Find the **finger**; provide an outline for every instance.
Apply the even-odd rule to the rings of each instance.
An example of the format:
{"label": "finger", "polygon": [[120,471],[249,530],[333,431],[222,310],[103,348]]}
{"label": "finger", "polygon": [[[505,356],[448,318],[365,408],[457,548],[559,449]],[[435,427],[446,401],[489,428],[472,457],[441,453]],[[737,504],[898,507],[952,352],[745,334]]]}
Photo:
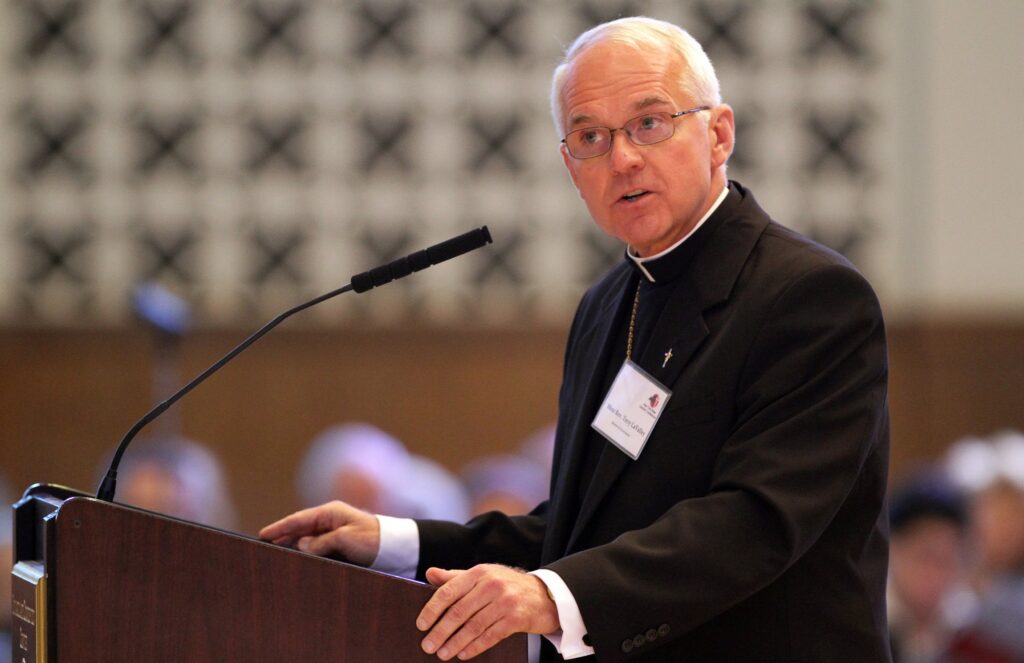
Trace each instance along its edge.
{"label": "finger", "polygon": [[[416,622],[417,628],[422,631],[429,629],[453,603],[459,599],[472,588],[472,582],[467,582],[466,571],[454,571],[452,576],[439,587],[434,593],[421,610]],[[432,568],[427,571],[437,579],[439,573],[446,573],[441,569]]]}
{"label": "finger", "polygon": [[313,554],[310,549],[311,542],[316,537],[309,536],[305,536],[298,539],[295,543],[295,547],[296,549],[306,553]]}
{"label": "finger", "polygon": [[[441,645],[437,652],[438,657],[444,661],[459,655],[470,645],[486,635],[493,625],[502,619],[501,609],[494,603],[488,603],[467,621],[445,642]],[[479,651],[486,649],[481,641],[481,647]]]}
{"label": "finger", "polygon": [[486,651],[515,632],[507,619],[500,619],[484,630],[485,631],[456,654],[460,660],[468,660]]}
{"label": "finger", "polygon": [[300,551],[319,556],[324,556],[332,554],[339,554],[346,557],[345,538],[341,536],[339,530],[336,530],[319,535],[302,536],[296,543],[296,548]]}
{"label": "finger", "polygon": [[266,540],[274,540],[286,536],[294,538],[298,535],[304,535],[312,532],[317,524],[320,507],[314,507],[296,512],[266,526],[259,531],[259,538]]}
{"label": "finger", "polygon": [[276,545],[290,547],[294,547],[296,542],[295,537],[291,536],[282,536],[271,540],[271,544],[272,543]]}
{"label": "finger", "polygon": [[432,585],[439,587],[451,579],[464,572],[463,570],[448,570],[435,567],[429,567],[425,574],[427,581]]}
{"label": "finger", "polygon": [[[458,599],[452,600],[442,616],[438,619],[422,641],[422,648],[428,653],[433,653],[441,648],[455,632],[461,628],[482,609],[486,607],[489,602],[483,594],[479,584],[472,584],[466,592],[461,586],[456,587],[454,591],[462,592]],[[449,582],[438,590],[440,592],[458,583],[466,577],[464,575]]]}

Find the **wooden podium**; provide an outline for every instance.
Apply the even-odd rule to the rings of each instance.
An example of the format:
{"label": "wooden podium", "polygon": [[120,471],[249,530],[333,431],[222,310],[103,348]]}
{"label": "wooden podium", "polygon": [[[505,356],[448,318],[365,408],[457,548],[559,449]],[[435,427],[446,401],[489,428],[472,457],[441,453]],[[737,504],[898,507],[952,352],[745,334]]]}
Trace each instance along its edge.
{"label": "wooden podium", "polygon": [[[415,617],[434,589],[426,585],[284,548],[254,539],[118,504],[100,501],[77,491],[58,486],[36,484],[15,504],[15,542],[13,580],[13,662],[198,663],[309,661],[347,663],[438,661],[419,649],[423,634],[415,628]],[[519,663],[527,660],[525,635],[510,638],[477,659],[482,663]]]}

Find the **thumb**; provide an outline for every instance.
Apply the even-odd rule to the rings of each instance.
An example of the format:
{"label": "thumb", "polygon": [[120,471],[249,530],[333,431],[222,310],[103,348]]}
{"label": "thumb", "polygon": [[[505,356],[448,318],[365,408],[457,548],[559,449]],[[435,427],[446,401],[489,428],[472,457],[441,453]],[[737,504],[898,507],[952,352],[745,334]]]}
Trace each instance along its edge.
{"label": "thumb", "polygon": [[427,570],[425,575],[427,580],[431,585],[440,586],[462,573],[462,570],[449,570],[432,567]]}

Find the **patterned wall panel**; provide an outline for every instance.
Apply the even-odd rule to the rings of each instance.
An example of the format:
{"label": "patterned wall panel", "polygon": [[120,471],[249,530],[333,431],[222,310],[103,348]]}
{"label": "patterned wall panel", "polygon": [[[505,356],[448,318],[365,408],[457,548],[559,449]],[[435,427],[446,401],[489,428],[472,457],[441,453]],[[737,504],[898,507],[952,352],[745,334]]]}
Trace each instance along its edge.
{"label": "patterned wall panel", "polygon": [[0,7],[0,314],[2,324],[115,325],[131,318],[131,293],[137,284],[155,280],[188,300],[204,324],[247,323],[346,282],[351,274],[481,224],[490,225],[496,244],[405,283],[309,313],[306,323],[559,324],[567,321],[583,288],[622,255],[620,248],[594,230],[562,167],[547,109],[547,79],[564,46],[581,30],[599,20],[639,12],[680,22],[705,44],[721,75],[725,96],[737,109],[739,141],[730,174],[751,186],[776,217],[815,235],[862,263],[870,263],[871,238],[883,220],[872,203],[883,181],[878,145],[885,131],[873,94],[884,74],[885,52],[874,37],[884,6],[874,2],[843,0],[541,1],[503,0],[6,0]]}

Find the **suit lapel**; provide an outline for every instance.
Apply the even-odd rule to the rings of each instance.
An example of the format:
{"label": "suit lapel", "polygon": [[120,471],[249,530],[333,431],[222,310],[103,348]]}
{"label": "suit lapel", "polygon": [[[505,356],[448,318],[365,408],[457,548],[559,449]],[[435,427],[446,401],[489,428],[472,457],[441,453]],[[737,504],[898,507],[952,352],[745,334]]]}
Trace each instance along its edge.
{"label": "suit lapel", "polygon": [[550,529],[545,539],[544,559],[561,557],[564,553],[566,540],[577,518],[572,511],[576,503],[575,493],[578,489],[584,447],[589,437],[590,419],[587,414],[596,408],[596,403],[605,395],[600,393],[603,386],[606,367],[615,360],[611,355],[614,343],[616,321],[623,319],[624,309],[631,304],[632,298],[625,295],[636,286],[631,269],[625,268],[619,281],[610,288],[606,303],[601,307],[596,323],[581,335],[578,348],[573,349],[574,355],[589,359],[579,363],[580,371],[572,376],[573,384],[586,385],[584,393],[562,416],[571,417],[565,431],[567,442],[558,466],[567,469],[557,477],[552,493],[553,511],[551,522],[556,525]]}
{"label": "suit lapel", "polygon": [[[693,354],[706,337],[708,332],[690,280],[684,277],[674,286],[669,303],[661,314],[638,364],[643,370],[670,389],[677,380]],[[625,453],[608,442],[602,452],[565,550],[572,548],[618,477],[632,461]],[[587,429],[578,432],[577,440],[586,440]],[[583,422],[589,428],[590,420]]]}
{"label": "suit lapel", "polygon": [[[673,389],[709,332],[703,312],[728,299],[750,252],[769,223],[769,218],[760,208],[748,190],[734,182],[729,185],[733,189],[716,213],[722,215],[722,223],[709,238],[675,288],[637,364],[666,387]],[[586,399],[571,404],[572,412],[562,412],[573,417],[570,433],[570,458],[565,459],[574,470],[561,477],[552,499],[559,502],[558,525],[550,543],[545,545],[545,560],[559,557],[572,550],[615,482],[632,460],[608,442],[603,450],[577,517],[568,511],[574,500],[566,499],[567,491],[578,490],[578,466],[594,412],[605,393],[596,393],[603,385],[603,373],[611,360],[618,367],[621,361],[609,356],[613,320],[621,319],[622,311],[608,306],[594,328],[587,354],[576,354],[585,359],[588,384]],[[627,286],[635,287],[635,280],[624,278],[609,290],[621,305],[632,300],[632,290],[625,296]],[[684,398],[686,394],[674,393],[672,398]],[[580,379],[582,370],[573,376]]]}

